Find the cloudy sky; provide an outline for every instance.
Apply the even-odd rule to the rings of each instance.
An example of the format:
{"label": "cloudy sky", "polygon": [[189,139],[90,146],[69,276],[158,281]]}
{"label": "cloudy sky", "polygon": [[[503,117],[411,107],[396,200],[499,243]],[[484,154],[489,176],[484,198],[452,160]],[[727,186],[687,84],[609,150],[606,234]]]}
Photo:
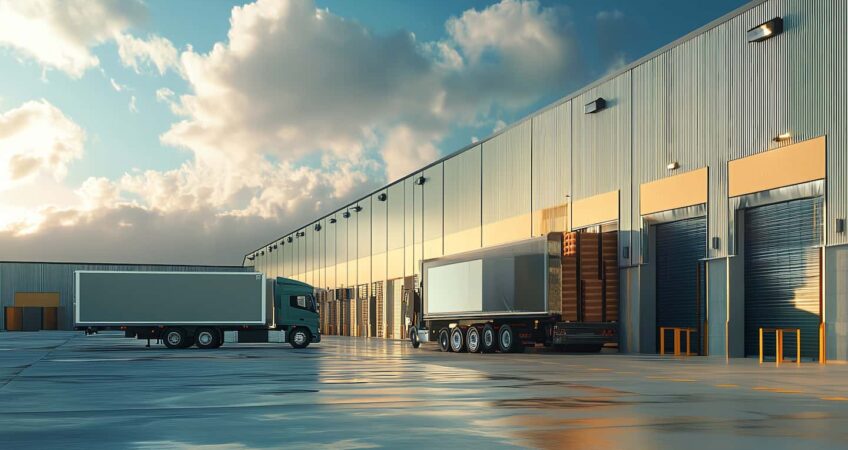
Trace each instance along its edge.
{"label": "cloudy sky", "polygon": [[261,0],[251,3],[229,1],[39,0],[0,0],[0,260],[23,260],[240,264],[244,253],[322,213],[470,143],[739,6],[744,0],[685,2],[673,0],[474,1],[360,0]]}

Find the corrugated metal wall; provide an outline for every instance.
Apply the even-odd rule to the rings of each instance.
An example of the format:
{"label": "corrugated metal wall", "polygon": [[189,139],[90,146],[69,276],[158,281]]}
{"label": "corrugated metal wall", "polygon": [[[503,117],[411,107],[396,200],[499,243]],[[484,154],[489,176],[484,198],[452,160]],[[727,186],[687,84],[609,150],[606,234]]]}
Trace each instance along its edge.
{"label": "corrugated metal wall", "polygon": [[[532,163],[531,167],[532,193],[532,208],[534,212],[553,207],[566,203],[570,194],[571,170],[571,124],[572,102],[566,102],[536,116],[532,120]],[[539,234],[539,224],[533,223],[534,234]]]}
{"label": "corrugated metal wall", "polygon": [[[416,274],[421,258],[441,253],[451,253],[530,236],[537,227],[534,213],[557,204],[568,194],[572,201],[620,189],[620,253],[622,266],[638,266],[643,252],[639,191],[640,184],[702,167],[709,166],[708,231],[705,239],[718,238],[716,248],[708,244],[708,258],[732,256],[732,217],[727,196],[727,161],[786,145],[771,141],[779,133],[792,132],[794,142],[827,135],[827,170],[826,245],[848,244],[848,233],[836,233],[833,221],[848,216],[848,138],[843,128],[848,97],[848,70],[842,67],[848,59],[848,5],[838,0],[756,0],[730,15],[523,120],[496,135],[402,179],[387,188],[385,246],[374,237],[380,225],[372,212],[371,243],[355,238],[366,222],[341,219],[342,208],[334,213],[339,223],[323,227],[327,230],[325,282],[327,286],[356,286],[369,271],[357,262],[358,256],[385,253],[385,278],[397,278]],[[785,19],[785,33],[760,43],[747,43],[746,30],[779,15]],[[305,262],[300,245],[286,244],[279,273],[305,280]],[[607,108],[595,114],[583,114],[584,105],[600,96],[607,100]],[[638,285],[621,294],[624,302],[638,302]],[[268,255],[259,255],[250,263],[266,268]],[[428,180],[422,187],[414,182],[420,175]],[[676,161],[680,168],[669,171],[666,165]],[[375,271],[382,262],[372,260],[370,268]],[[639,307],[622,305],[635,313]],[[321,280],[321,261],[317,268]]]}
{"label": "corrugated metal wall", "polygon": [[[71,329],[73,325],[73,319],[72,315],[74,296],[74,271],[79,270],[159,271],[188,272],[206,271],[215,272],[233,272],[252,271],[253,267],[223,266],[144,265],[122,264],[53,263],[25,262],[0,262],[0,306],[13,306],[15,292],[60,292],[60,307],[58,313],[58,329]],[[0,313],[0,331],[5,329],[5,315]]]}
{"label": "corrugated metal wall", "polygon": [[494,245],[529,238],[531,234],[531,223],[530,219],[531,207],[531,120],[525,120],[490,140],[482,144],[482,201],[483,245]]}
{"label": "corrugated metal wall", "polygon": [[478,145],[445,161],[444,166],[444,217],[445,253],[449,254],[479,248],[481,244],[481,190],[482,186],[481,176],[482,172],[481,147]]}

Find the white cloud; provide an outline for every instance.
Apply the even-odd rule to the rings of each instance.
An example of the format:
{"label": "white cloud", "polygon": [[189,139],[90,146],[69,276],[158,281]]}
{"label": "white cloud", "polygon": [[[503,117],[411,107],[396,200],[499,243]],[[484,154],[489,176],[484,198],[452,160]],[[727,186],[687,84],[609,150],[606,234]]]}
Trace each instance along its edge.
{"label": "white cloud", "polygon": [[389,131],[381,150],[381,154],[386,164],[388,181],[396,180],[437,159],[439,155],[438,150],[432,142],[436,139],[432,136],[422,136],[408,126],[400,125]]}
{"label": "white cloud", "polygon": [[[505,0],[482,11],[471,10],[447,22],[448,39],[437,42],[418,43],[411,33],[376,34],[356,23],[315,8],[313,1],[260,1],[233,9],[228,42],[216,44],[209,53],[183,52],[180,60],[192,93],[182,96],[174,109],[185,117],[161,137],[164,143],[193,150],[197,154],[265,154],[287,160],[328,152],[342,159],[357,159],[371,148],[380,147],[389,178],[439,153],[436,146],[447,130],[459,123],[469,123],[498,105],[509,108],[523,106],[567,82],[573,56],[572,40],[563,11],[541,7],[538,2]],[[415,141],[407,151],[389,150],[379,136],[399,140],[402,130],[426,141]]]}
{"label": "white cloud", "polygon": [[131,25],[143,19],[147,13],[144,5],[138,0],[32,0],[23,1],[0,0],[0,46],[12,48],[20,54],[35,59],[44,69],[59,69],[75,79],[81,77],[86,70],[99,65],[99,59],[91,52],[92,48],[112,38]]}
{"label": "white cloud", "polygon": [[[312,1],[260,1],[233,9],[227,42],[215,44],[208,53],[198,53],[189,47],[175,64],[170,58],[170,46],[120,35],[117,39],[123,64],[139,71],[148,66],[162,73],[175,65],[188,83],[188,94],[178,96],[167,87],[156,90],[156,99],[182,118],[160,137],[162,143],[190,150],[190,160],[174,170],[131,171],[116,181],[93,177],[73,192],[71,205],[45,205],[21,220],[0,224],[0,245],[12,241],[12,253],[39,238],[56,247],[56,255],[84,253],[87,259],[123,259],[129,254],[146,261],[221,262],[221,255],[238,254],[276,235],[385,182],[408,173],[439,157],[439,142],[456,125],[490,123],[492,111],[526,106],[543,94],[562,91],[573,71],[572,39],[564,10],[544,8],[534,1],[522,2],[508,0],[480,11],[470,11],[446,22],[447,36],[438,42],[418,42],[411,33],[377,34],[359,24],[317,9]],[[89,253],[77,243],[97,240]],[[495,36],[480,36],[475,27],[487,30]],[[151,235],[162,241],[148,242]]]}
{"label": "white cloud", "polygon": [[167,88],[160,88],[156,90],[155,94],[157,101],[162,102],[170,102],[175,94],[171,89]]}
{"label": "white cloud", "polygon": [[140,72],[140,67],[144,65],[155,67],[161,76],[169,69],[175,70],[179,71],[179,62],[178,53],[176,49],[168,39],[154,35],[148,36],[147,40],[134,37],[128,34],[120,34],[115,37],[117,43],[120,60],[125,67],[130,67],[138,73]]}
{"label": "white cloud", "polygon": [[506,128],[508,124],[504,121],[500,119],[499,119],[495,122],[492,133],[496,133]]}
{"label": "white cloud", "polygon": [[57,108],[45,100],[27,102],[0,115],[0,190],[22,183],[40,174],[46,174],[57,180],[63,179],[67,172],[69,164],[82,156],[85,137],[84,131]]}
{"label": "white cloud", "polygon": [[130,112],[137,113],[138,111],[136,103],[137,102],[136,97],[135,95],[131,96],[130,101],[128,107]]}
{"label": "white cloud", "polygon": [[121,92],[126,89],[127,89],[127,86],[119,84],[119,83],[114,80],[114,78],[110,78],[110,83],[113,88],[116,92]]}

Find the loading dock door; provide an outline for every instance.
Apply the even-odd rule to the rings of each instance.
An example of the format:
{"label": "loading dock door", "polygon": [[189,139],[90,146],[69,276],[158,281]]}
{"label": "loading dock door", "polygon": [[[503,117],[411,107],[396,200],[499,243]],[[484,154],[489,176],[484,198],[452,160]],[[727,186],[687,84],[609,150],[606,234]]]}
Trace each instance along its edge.
{"label": "loading dock door", "polygon": [[[704,265],[700,260],[704,258],[706,253],[706,218],[701,217],[655,225],[656,261],[656,327],[679,327],[694,328],[698,331],[691,335],[691,351],[701,355],[703,322],[705,315],[705,300]],[[673,344],[670,334],[666,338],[666,352],[670,352]],[[660,340],[657,333],[657,347]],[[685,347],[685,341],[680,344]]]}
{"label": "loading dock door", "polygon": [[[820,288],[819,249],[815,247],[821,243],[822,198],[798,200],[753,208],[745,210],[744,231],[745,301],[745,351],[747,356],[757,356],[759,351],[759,327],[788,327],[801,329],[802,357],[818,358],[818,328],[820,320]],[[795,355],[795,333],[787,333],[784,352],[786,356]],[[765,349],[773,353],[774,334],[765,334]]]}

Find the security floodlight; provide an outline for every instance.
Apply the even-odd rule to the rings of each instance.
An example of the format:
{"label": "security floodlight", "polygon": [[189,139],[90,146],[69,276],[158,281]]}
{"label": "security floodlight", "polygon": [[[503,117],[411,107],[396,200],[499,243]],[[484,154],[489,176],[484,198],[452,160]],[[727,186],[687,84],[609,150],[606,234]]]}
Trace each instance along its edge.
{"label": "security floodlight", "polygon": [[783,32],[783,19],[780,17],[776,17],[768,21],[752,28],[747,31],[747,38],[749,43],[761,42],[771,38],[780,34]]}

